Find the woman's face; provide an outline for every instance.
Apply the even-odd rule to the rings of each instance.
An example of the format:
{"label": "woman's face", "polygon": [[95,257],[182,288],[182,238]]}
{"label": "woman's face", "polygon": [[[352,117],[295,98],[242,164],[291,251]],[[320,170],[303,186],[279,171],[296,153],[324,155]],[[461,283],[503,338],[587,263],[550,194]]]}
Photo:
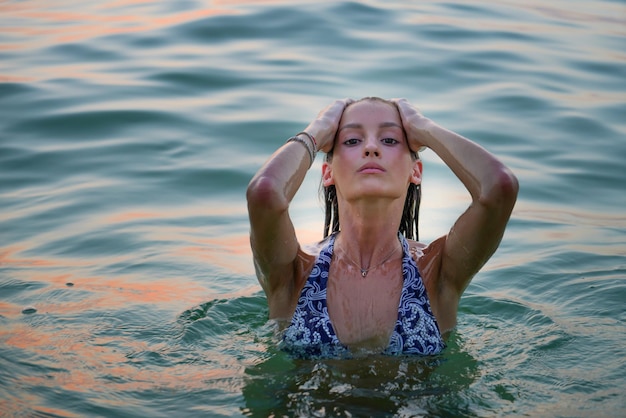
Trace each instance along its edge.
{"label": "woman's face", "polygon": [[338,195],[347,200],[372,197],[404,198],[409,183],[419,184],[421,180],[421,162],[413,160],[406,139],[398,111],[394,105],[376,100],[363,100],[346,107],[341,119],[335,141],[332,159],[323,165],[323,186],[335,185]]}

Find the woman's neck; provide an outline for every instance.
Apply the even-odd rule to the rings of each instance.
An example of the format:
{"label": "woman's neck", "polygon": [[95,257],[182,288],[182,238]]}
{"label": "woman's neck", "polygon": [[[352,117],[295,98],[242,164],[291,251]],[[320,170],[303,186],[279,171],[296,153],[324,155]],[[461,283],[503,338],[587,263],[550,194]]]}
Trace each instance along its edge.
{"label": "woman's neck", "polygon": [[335,246],[339,248],[339,253],[344,255],[355,264],[359,264],[362,269],[372,268],[376,263],[383,262],[385,258],[400,245],[397,236],[403,208],[393,207],[399,205],[381,205],[380,202],[364,202],[358,204],[342,205],[345,209],[341,210],[342,206],[340,202],[340,212],[341,232],[337,238]]}

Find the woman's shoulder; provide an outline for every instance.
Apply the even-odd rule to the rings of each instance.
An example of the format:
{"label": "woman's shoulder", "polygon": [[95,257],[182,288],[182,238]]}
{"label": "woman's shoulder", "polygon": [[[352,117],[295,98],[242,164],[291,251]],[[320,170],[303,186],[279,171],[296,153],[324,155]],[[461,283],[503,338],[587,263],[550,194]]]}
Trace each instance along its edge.
{"label": "woman's shoulder", "polygon": [[300,243],[295,261],[294,262],[293,279],[294,281],[292,286],[291,284],[288,288],[294,291],[292,297],[296,297],[299,294],[311,272],[320,253],[327,244],[330,237],[328,237],[320,241],[304,245]]}
{"label": "woman's shoulder", "polygon": [[407,240],[409,246],[409,250],[412,257],[416,262],[420,261],[422,263],[434,258],[440,257],[444,246],[446,237],[442,236],[428,244],[421,242],[413,240]]}
{"label": "woman's shoulder", "polygon": [[412,258],[417,262],[424,254],[424,250],[428,247],[427,244],[417,241],[411,239],[407,239],[407,241],[410,253]]}
{"label": "woman's shoulder", "polygon": [[300,245],[299,251],[304,255],[316,257],[320,254],[321,250],[326,247],[335,234],[332,234],[319,241],[311,243]]}

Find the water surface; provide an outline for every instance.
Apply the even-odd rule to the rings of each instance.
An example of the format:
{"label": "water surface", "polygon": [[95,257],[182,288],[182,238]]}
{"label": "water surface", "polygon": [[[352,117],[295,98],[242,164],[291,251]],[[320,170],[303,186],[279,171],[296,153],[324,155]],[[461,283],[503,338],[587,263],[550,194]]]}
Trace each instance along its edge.
{"label": "water surface", "polygon": [[[626,408],[626,313],[626,189],[626,3],[610,0],[397,2],[369,1],[113,1],[94,3],[59,0],[45,3],[12,1],[0,3],[0,409],[8,415],[27,416],[421,416],[622,416]],[[509,164],[521,182],[520,197],[499,250],[468,287],[459,307],[459,324],[444,355],[436,359],[372,357],[365,361],[293,361],[278,351],[263,292],[255,279],[249,248],[245,188],[253,173],[289,136],[305,127],[321,108],[338,97],[406,97],[437,122],[477,141]],[[470,201],[465,190],[433,153],[426,151],[420,238],[428,242],[444,234]],[[319,156],[292,206],[292,216],[304,243],[322,238],[322,211],[317,194],[321,163]]]}

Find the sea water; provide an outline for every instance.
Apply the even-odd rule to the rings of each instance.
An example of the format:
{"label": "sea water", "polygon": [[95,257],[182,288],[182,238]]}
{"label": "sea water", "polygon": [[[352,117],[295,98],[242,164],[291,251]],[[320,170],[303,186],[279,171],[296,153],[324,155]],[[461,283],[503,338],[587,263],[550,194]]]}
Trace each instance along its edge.
{"label": "sea water", "polygon": [[[0,3],[0,412],[14,416],[624,416],[626,380],[626,4],[623,0],[487,1],[162,1],[136,0],[27,2],[11,0]],[[278,350],[264,295],[255,277],[249,246],[245,188],[258,167],[290,136],[304,128],[332,99],[369,96],[406,97],[437,123],[469,137],[501,158],[520,178],[520,196],[499,249],[466,290],[459,307],[458,324],[443,355],[434,359],[372,356],[364,360],[294,361]],[[469,203],[467,192],[433,152],[425,151],[420,238],[427,243],[444,234]],[[302,243],[321,239],[323,215],[318,195],[321,161],[319,156],[290,209]]]}

